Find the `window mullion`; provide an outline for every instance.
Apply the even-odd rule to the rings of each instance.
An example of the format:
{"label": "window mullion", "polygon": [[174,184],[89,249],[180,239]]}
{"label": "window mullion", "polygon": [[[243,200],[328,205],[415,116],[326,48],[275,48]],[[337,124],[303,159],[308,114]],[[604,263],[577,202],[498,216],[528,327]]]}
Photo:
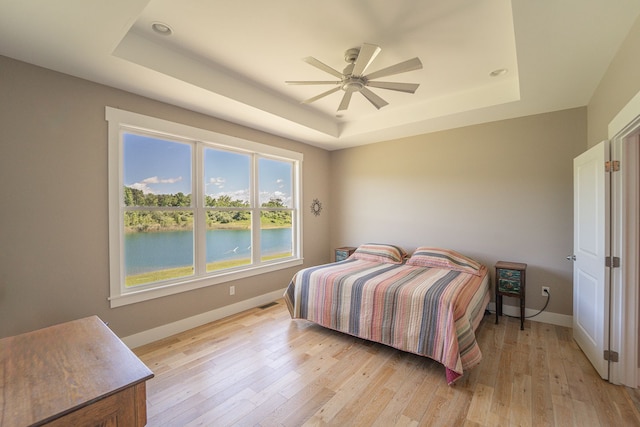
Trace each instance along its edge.
{"label": "window mullion", "polygon": [[302,235],[299,233],[302,228],[302,215],[301,202],[302,198],[301,191],[301,182],[302,178],[300,174],[300,163],[294,163],[292,170],[292,198],[293,196],[292,205],[293,210],[292,219],[292,242],[294,251],[293,255],[300,258],[302,255]]}
{"label": "window mullion", "polygon": [[200,276],[206,274],[206,217],[203,176],[204,171],[203,158],[204,147],[202,143],[195,143],[193,154],[193,176],[192,181],[194,184],[192,200],[192,207],[194,210],[194,224],[195,266],[195,275]]}
{"label": "window mullion", "polygon": [[251,157],[251,181],[250,196],[252,212],[252,263],[255,264],[260,263],[261,259],[261,255],[260,251],[261,245],[261,222],[259,198],[259,190],[258,181],[259,177],[258,164],[258,155],[254,153]]}
{"label": "window mullion", "polygon": [[[117,193],[118,218],[114,220],[110,218],[110,234],[113,234],[111,230],[115,221],[117,224],[117,228],[118,266],[117,266],[119,281],[119,294],[126,293],[125,247],[124,218],[127,206],[125,205],[124,196],[123,160],[124,156],[123,135],[125,131],[120,126],[118,130],[117,151],[117,187],[113,193]],[[115,286],[111,284],[112,294]],[[112,267],[111,274],[114,275],[114,270]],[[110,192],[113,190],[110,187]],[[111,241],[114,238],[110,237]],[[110,201],[110,204],[114,202]],[[110,240],[110,246],[112,243]]]}

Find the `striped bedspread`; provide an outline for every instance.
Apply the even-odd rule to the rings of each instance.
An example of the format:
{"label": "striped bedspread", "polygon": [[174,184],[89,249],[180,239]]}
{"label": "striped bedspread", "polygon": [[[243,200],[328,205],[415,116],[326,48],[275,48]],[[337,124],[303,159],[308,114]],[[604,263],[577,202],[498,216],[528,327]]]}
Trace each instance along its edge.
{"label": "striped bedspread", "polygon": [[489,299],[489,281],[486,267],[482,267],[480,276],[445,269],[381,263],[350,258],[341,262],[303,269],[294,276],[286,290],[284,297],[292,318],[306,319],[326,327],[365,339],[385,344],[401,350],[425,356],[442,363],[446,369],[448,384],[452,383],[463,374],[464,370],[472,368],[480,362],[482,356],[475,337],[475,330],[480,322]]}

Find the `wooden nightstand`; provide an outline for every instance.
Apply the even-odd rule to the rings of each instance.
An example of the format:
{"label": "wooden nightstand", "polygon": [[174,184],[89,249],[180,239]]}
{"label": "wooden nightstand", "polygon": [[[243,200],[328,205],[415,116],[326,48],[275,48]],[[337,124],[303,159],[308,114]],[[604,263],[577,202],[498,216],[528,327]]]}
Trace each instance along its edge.
{"label": "wooden nightstand", "polygon": [[341,247],[335,249],[335,261],[337,262],[342,261],[348,258],[357,248],[355,247]]}
{"label": "wooden nightstand", "polygon": [[508,262],[502,261],[498,261],[495,266],[495,284],[496,306],[496,324],[498,324],[498,316],[502,316],[502,297],[505,296],[519,298],[520,302],[520,312],[521,330],[524,330],[525,293],[525,287],[526,271],[527,265],[523,263]]}

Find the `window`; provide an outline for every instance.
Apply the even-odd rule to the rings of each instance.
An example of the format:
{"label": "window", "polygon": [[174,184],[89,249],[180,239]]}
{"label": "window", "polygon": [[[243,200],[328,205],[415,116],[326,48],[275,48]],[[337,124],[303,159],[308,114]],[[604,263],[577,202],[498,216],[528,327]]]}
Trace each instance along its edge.
{"label": "window", "polygon": [[111,306],[115,307],[302,264],[301,217],[299,207],[302,154],[108,107],[105,114],[109,124],[110,291]]}

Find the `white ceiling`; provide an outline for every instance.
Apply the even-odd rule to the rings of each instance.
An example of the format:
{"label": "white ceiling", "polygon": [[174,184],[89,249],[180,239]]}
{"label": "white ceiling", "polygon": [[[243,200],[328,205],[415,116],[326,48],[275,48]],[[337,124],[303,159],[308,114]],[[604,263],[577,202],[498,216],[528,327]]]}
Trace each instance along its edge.
{"label": "white ceiling", "polygon": [[[640,0],[337,0],[310,1],[298,0],[234,0],[0,0],[0,54],[128,91],[261,130],[331,150],[468,125],[586,105],[612,59],[640,12]],[[340,71],[345,67],[344,52],[363,43],[377,44],[382,49],[366,73],[415,57],[421,58],[423,69],[386,77],[381,80],[421,84],[415,94],[371,89],[390,104],[378,110],[359,94],[355,94],[347,111],[337,113],[342,90],[308,105],[299,103],[333,87],[286,85],[284,80],[333,80],[332,76],[302,61],[304,57],[311,56]],[[153,22],[167,23],[174,31],[169,37],[157,34],[150,29]],[[491,71],[506,68],[508,73],[491,78]]]}

